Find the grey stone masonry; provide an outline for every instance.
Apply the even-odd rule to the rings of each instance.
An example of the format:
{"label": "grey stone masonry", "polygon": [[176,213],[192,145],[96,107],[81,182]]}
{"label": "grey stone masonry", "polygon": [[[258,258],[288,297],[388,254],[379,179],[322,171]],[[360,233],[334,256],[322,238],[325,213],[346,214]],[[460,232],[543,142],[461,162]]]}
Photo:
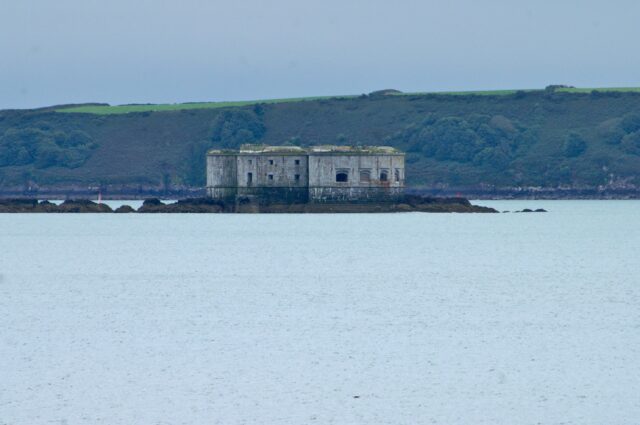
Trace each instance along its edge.
{"label": "grey stone masonry", "polygon": [[405,178],[404,153],[389,147],[379,146],[368,147],[316,146],[308,148],[288,146],[243,145],[239,151],[212,150],[207,153],[207,192],[210,197],[229,200],[240,196],[255,197],[261,201],[272,202],[300,202],[381,201],[390,200],[402,194]]}

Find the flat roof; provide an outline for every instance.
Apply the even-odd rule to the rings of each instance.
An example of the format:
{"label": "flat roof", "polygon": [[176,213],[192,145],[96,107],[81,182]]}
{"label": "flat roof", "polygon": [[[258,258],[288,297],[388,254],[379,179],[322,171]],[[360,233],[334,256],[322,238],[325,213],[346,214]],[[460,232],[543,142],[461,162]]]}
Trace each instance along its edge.
{"label": "flat roof", "polygon": [[312,146],[308,148],[309,153],[330,153],[353,154],[402,154],[402,152],[390,146],[349,146],[327,145],[319,145],[317,146]]}
{"label": "flat roof", "polygon": [[395,148],[388,146],[349,146],[327,145],[320,145],[307,147],[291,146],[278,146],[255,144],[243,144],[239,150],[223,149],[213,149],[208,151],[208,154],[215,155],[233,155],[244,154],[248,155],[263,154],[290,155],[328,155],[334,154],[347,155],[404,155],[404,153]]}

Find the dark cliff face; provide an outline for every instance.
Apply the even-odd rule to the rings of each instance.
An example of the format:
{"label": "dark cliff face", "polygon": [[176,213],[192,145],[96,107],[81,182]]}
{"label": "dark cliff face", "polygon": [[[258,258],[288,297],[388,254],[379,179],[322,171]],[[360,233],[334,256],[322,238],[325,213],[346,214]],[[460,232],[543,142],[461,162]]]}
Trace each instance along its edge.
{"label": "dark cliff face", "polygon": [[61,113],[50,110],[0,111],[0,196],[14,196],[28,194],[75,193],[79,196],[99,192],[138,198],[151,195],[199,195],[205,179],[205,152],[211,148],[236,148],[245,142],[305,145],[328,143],[346,145],[390,145],[407,152],[406,163],[407,187],[444,194],[517,194],[523,191],[537,192],[592,193],[588,197],[604,193],[622,193],[632,197],[640,191],[640,93],[573,94],[541,91],[498,96],[390,95],[294,102],[220,109],[202,109],[105,115]]}

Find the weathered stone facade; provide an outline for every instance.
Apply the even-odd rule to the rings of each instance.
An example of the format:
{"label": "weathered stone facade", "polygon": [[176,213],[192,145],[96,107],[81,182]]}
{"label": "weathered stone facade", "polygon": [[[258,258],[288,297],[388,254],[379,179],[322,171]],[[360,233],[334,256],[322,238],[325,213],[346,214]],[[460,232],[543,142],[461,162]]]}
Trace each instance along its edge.
{"label": "weathered stone facade", "polygon": [[403,193],[405,178],[404,153],[389,147],[363,147],[319,146],[308,148],[254,145],[243,145],[239,151],[211,150],[207,156],[207,192],[210,197],[228,200],[244,197],[254,198],[262,202],[334,202],[347,201],[351,202],[384,201],[392,200]]}

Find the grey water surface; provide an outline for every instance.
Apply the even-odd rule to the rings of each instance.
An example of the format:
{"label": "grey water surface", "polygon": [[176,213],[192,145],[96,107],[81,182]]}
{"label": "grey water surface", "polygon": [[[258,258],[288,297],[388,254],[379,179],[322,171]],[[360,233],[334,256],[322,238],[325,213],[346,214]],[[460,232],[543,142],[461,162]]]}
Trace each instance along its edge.
{"label": "grey water surface", "polygon": [[546,207],[547,214],[454,214],[232,215],[0,214],[0,424],[374,424],[637,424],[640,417],[640,201],[477,201],[504,210]]}

